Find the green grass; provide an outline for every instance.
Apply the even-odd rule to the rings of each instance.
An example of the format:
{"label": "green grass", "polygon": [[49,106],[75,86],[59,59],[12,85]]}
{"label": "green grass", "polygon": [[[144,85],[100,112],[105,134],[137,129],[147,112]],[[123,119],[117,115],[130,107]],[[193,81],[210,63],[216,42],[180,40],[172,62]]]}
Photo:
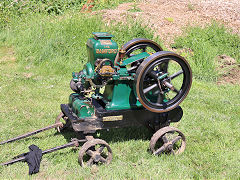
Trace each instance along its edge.
{"label": "green grass", "polygon": [[[150,29],[146,30],[140,23],[132,23],[131,27],[118,24],[111,26],[107,26],[103,23],[98,23],[102,20],[96,16],[92,16],[88,14],[70,14],[70,13],[63,16],[32,15],[24,18],[16,18],[8,28],[0,33],[0,41],[5,42],[14,47],[17,54],[17,60],[22,63],[33,65],[41,66],[43,71],[47,73],[60,73],[58,74],[66,73],[71,74],[72,71],[79,71],[84,63],[87,61],[86,42],[88,38],[92,36],[91,33],[94,32],[105,31],[110,32],[115,36],[114,40],[118,43],[119,47],[131,39],[139,37],[145,37],[150,39],[154,39]],[[159,41],[155,37],[155,41]]]}
{"label": "green grass", "polygon": [[[158,157],[153,156],[148,152],[149,142],[152,134],[146,128],[135,128],[113,129],[109,131],[99,131],[96,136],[105,140],[109,143],[113,151],[113,162],[108,166],[102,166],[90,168],[81,168],[78,163],[78,149],[69,148],[43,156],[40,172],[32,177],[38,179],[52,178],[63,179],[155,179],[240,179],[239,167],[240,157],[240,124],[239,120],[240,114],[240,85],[217,85],[212,82],[201,81],[195,78],[190,93],[182,105],[184,116],[180,122],[173,125],[183,131],[187,139],[187,148],[181,156],[169,156],[165,155]],[[129,27],[125,25],[120,25],[105,26],[98,17],[93,16],[67,13],[63,16],[33,15],[11,21],[7,29],[0,32],[0,124],[0,141],[8,139],[20,134],[52,124],[60,111],[60,104],[68,102],[68,97],[71,92],[69,85],[72,71],[79,71],[87,60],[85,43],[93,31],[108,31],[115,35],[115,39],[120,45],[136,37],[143,37],[159,41],[153,37],[152,32],[137,23]],[[74,133],[70,132],[59,134],[54,130],[48,131],[20,141],[0,146],[0,162],[4,162],[17,155],[28,151],[28,146],[35,143],[43,150],[69,142]],[[0,178],[5,179],[29,179],[27,163],[17,163],[10,166],[0,168]],[[200,77],[199,72],[193,67],[194,77]],[[194,67],[193,56],[189,61]]]}
{"label": "green grass", "polygon": [[[200,82],[194,81],[192,89],[189,95],[182,105],[184,112],[184,116],[180,123],[174,125],[183,131],[187,138],[187,147],[185,152],[179,156],[169,156],[165,155],[160,157],[153,156],[147,151],[151,134],[145,128],[138,129],[134,128],[116,129],[111,129],[109,132],[105,131],[100,131],[96,134],[109,143],[113,151],[114,155],[112,163],[108,166],[102,166],[95,168],[81,168],[77,163],[78,151],[70,148],[43,156],[40,172],[32,177],[36,178],[53,178],[60,177],[66,179],[93,178],[132,179],[168,179],[203,178],[212,179],[227,178],[236,179],[240,177],[239,171],[240,151],[239,153],[240,137],[239,133],[240,127],[239,120],[240,112],[239,103],[240,87],[231,85],[221,86],[217,86],[212,83]],[[71,92],[68,83],[70,78],[68,74],[53,74],[49,76],[43,73],[41,74],[38,67],[31,67],[18,63],[10,61],[1,62],[0,71],[0,102],[0,107],[1,141],[26,132],[46,126],[52,123],[60,111],[59,104],[68,102],[68,96]],[[28,150],[28,146],[32,144],[36,144],[42,149],[46,149],[66,143],[70,141],[70,137],[75,137],[73,133],[58,134],[54,129],[29,138],[1,146],[1,151],[0,162],[7,161],[12,157]],[[26,163],[17,163],[7,167],[0,167],[1,178],[28,178],[28,168]],[[31,78],[27,77],[27,73],[32,73]]]}
{"label": "green grass", "polygon": [[88,6],[93,5],[92,10],[98,10],[106,8],[111,8],[115,7],[121,3],[125,2],[129,2],[129,0],[97,0],[90,2],[88,1],[90,0],[30,0],[32,1],[26,0],[19,0],[13,1],[5,0],[1,0],[0,5],[0,29],[6,26],[6,25],[12,21],[12,19],[20,16],[23,17],[30,14],[47,14],[60,15],[64,14],[69,11],[72,13],[81,11],[84,5]]}
{"label": "green grass", "polygon": [[138,3],[137,5],[136,3],[131,6],[133,7],[128,10],[130,12],[141,12],[142,11],[138,6],[137,8]]}
{"label": "green grass", "polygon": [[178,49],[185,49],[185,52],[182,53],[183,56],[186,56],[189,61],[195,77],[199,79],[203,79],[209,81],[216,81],[219,74],[217,70],[217,62],[216,60],[217,56],[225,54],[235,59],[240,64],[240,38],[238,35],[230,33],[228,31],[224,26],[213,22],[212,24],[208,25],[204,28],[198,27],[190,27],[188,28],[185,36],[177,37],[173,46]]}

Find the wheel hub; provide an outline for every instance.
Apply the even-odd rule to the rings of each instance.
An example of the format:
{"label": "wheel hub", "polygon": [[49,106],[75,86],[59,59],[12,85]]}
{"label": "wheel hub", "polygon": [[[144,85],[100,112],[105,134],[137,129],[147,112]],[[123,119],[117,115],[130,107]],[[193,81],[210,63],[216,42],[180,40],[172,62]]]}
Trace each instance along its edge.
{"label": "wheel hub", "polygon": [[171,151],[173,149],[173,145],[171,143],[167,145],[166,149],[167,151]]}
{"label": "wheel hub", "polygon": [[100,161],[100,157],[101,157],[100,153],[95,153],[95,155],[93,157],[95,162],[99,162]]}

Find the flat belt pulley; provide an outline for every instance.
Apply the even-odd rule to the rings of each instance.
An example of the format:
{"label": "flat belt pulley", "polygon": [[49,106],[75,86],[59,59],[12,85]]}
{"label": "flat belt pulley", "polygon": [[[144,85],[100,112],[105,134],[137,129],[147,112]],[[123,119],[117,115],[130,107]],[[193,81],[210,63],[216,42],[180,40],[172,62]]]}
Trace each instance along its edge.
{"label": "flat belt pulley", "polygon": [[160,51],[155,53],[147,58],[141,63],[136,72],[135,81],[135,91],[138,99],[145,108],[153,112],[158,112],[158,113],[170,111],[176,107],[184,100],[188,93],[190,89],[192,81],[192,73],[189,65],[187,61],[182,57],[172,52],[164,51]]}

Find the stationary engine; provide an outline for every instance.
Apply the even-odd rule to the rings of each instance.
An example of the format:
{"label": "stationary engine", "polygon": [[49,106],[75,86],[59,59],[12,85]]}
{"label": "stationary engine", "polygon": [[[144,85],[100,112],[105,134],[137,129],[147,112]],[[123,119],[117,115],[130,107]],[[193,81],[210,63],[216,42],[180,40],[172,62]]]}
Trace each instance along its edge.
{"label": "stationary engine", "polygon": [[[107,110],[117,110],[145,108],[150,111],[160,113],[170,111],[180,104],[189,92],[191,86],[192,76],[190,67],[187,61],[182,57],[172,52],[165,51],[154,41],[142,38],[133,39],[125,44],[119,49],[117,43],[111,39],[115,36],[108,33],[102,32],[95,32],[93,38],[88,39],[87,43],[88,61],[79,73],[73,73],[73,78],[70,83],[71,89],[77,93],[83,99],[87,101],[90,99],[98,102],[101,106]],[[70,104],[72,104],[73,94],[70,98]],[[94,110],[92,109],[92,114],[94,114]]]}

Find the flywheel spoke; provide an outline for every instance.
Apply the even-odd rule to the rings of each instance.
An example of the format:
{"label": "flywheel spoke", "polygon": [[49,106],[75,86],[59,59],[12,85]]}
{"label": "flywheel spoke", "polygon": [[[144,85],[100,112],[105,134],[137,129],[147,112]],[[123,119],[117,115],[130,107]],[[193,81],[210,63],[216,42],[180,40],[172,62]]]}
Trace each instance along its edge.
{"label": "flywheel spoke", "polygon": [[175,73],[170,76],[169,75],[169,79],[171,79],[171,80],[175,78],[183,73],[183,70],[181,70]]}
{"label": "flywheel spoke", "polygon": [[166,81],[165,80],[164,85],[174,92],[178,94],[179,92],[179,90],[178,90],[170,83]]}
{"label": "flywheel spoke", "polygon": [[150,86],[144,89],[143,90],[144,95],[145,94],[152,90],[153,89],[159,85],[156,84],[154,84]]}
{"label": "flywheel spoke", "polygon": [[157,104],[161,104],[163,101],[163,95],[160,93],[159,92],[157,100]]}
{"label": "flywheel spoke", "polygon": [[149,72],[148,71],[148,76],[149,76],[154,79],[157,80],[158,78],[158,74],[153,70]]}
{"label": "flywheel spoke", "polygon": [[173,85],[173,88],[171,90],[176,93],[178,94],[179,93],[179,89],[178,91]]}

